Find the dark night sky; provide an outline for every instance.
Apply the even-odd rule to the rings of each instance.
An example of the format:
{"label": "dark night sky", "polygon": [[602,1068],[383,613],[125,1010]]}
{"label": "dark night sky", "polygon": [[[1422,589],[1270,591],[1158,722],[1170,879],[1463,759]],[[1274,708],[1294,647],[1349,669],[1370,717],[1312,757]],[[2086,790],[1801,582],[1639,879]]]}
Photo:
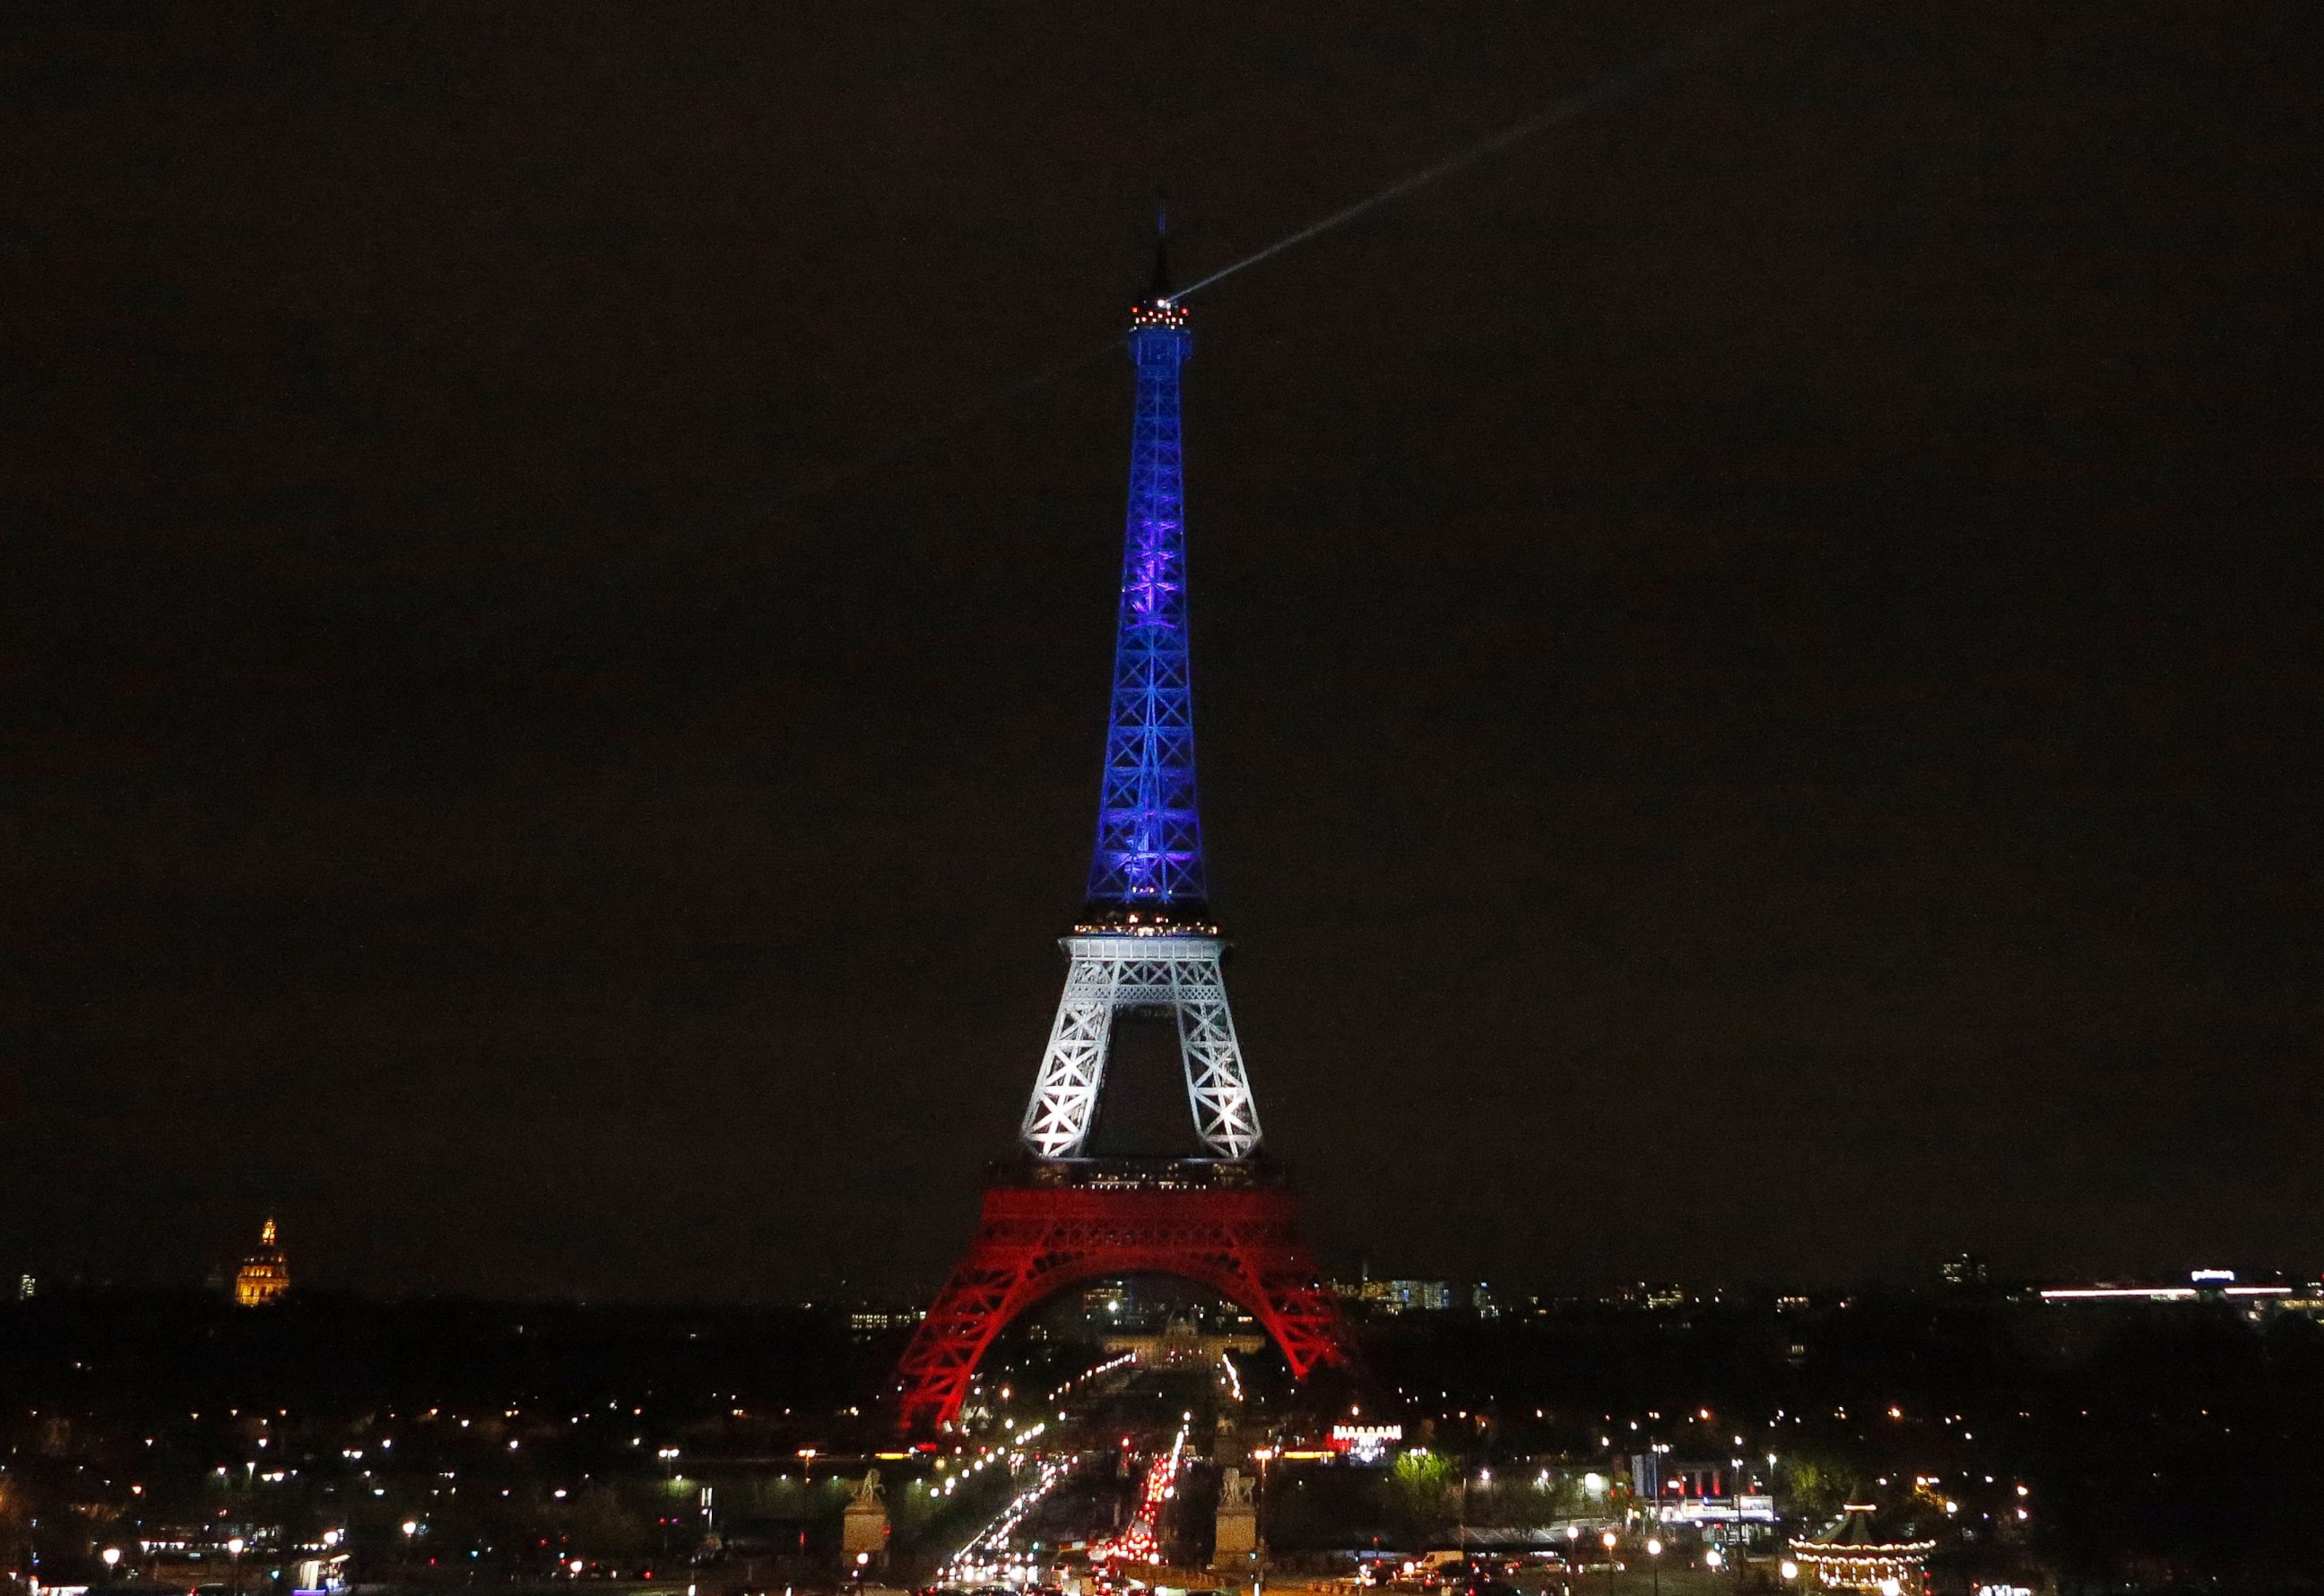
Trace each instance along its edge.
{"label": "dark night sky", "polygon": [[[1496,3],[1460,9],[485,5],[291,10],[58,5],[4,23],[5,645],[0,649],[0,1265],[142,1281],[196,1278],[275,1210],[302,1281],[374,1290],[717,1297],[929,1288],[967,1232],[981,1160],[1008,1149],[1055,1000],[1093,813],[1126,461],[1128,361],[1109,356],[824,490],[799,492],[921,422],[1108,336],[1137,286],[1152,191],[1170,189],[1186,275],[1200,274],[1728,15],[1731,7]],[[1786,12],[1718,58],[1249,272],[1200,299],[1187,392],[1204,799],[1241,1027],[1275,1147],[1302,1171],[1328,1261],[1519,1281],[1854,1279],[1972,1247],[2020,1272],[2324,1263],[2319,839],[2319,61],[2301,7],[1825,4]]]}

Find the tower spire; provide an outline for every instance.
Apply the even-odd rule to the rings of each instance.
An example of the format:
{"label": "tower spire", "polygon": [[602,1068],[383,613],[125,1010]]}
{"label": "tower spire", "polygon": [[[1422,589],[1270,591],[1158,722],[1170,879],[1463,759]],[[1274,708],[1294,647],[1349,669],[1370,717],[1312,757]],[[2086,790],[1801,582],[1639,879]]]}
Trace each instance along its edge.
{"label": "tower spire", "polygon": [[1156,303],[1167,302],[1173,297],[1173,290],[1167,259],[1167,197],[1157,196],[1154,276],[1149,299]]}
{"label": "tower spire", "polygon": [[1128,342],[1138,378],[1112,694],[1095,844],[1088,883],[1089,918],[1102,922],[1203,919],[1207,890],[1197,805],[1187,624],[1180,371],[1193,346],[1185,309],[1169,297],[1165,215],[1157,215],[1155,289],[1150,297],[1132,308]]}

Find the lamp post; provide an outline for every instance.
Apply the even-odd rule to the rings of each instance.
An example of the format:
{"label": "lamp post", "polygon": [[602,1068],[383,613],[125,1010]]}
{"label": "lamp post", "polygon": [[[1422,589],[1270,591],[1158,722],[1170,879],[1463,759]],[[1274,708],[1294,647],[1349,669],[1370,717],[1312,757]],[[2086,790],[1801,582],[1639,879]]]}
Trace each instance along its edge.
{"label": "lamp post", "polygon": [[1613,1554],[1618,1542],[1618,1536],[1609,1528],[1601,1533],[1600,1538],[1600,1544],[1605,1552],[1608,1564],[1608,1587],[1609,1596],[1612,1596],[1615,1582],[1615,1562]]}
{"label": "lamp post", "polygon": [[100,1554],[107,1573],[107,1578],[109,1582],[122,1557],[121,1548],[114,1546],[106,1546]]}
{"label": "lamp post", "polygon": [[1653,1583],[1654,1596],[1659,1596],[1659,1559],[1664,1548],[1662,1541],[1657,1537],[1650,1536],[1646,1543],[1645,1548],[1650,1559],[1650,1564],[1653,1573]]}
{"label": "lamp post", "polygon": [[1263,1596],[1267,1568],[1268,1545],[1264,1516],[1268,1470],[1276,1450],[1271,1445],[1254,1449],[1253,1456],[1259,1466],[1259,1478],[1254,1501],[1254,1581],[1253,1589],[1254,1596]]}
{"label": "lamp post", "polygon": [[243,1537],[237,1536],[230,1538],[226,1545],[230,1555],[229,1596],[239,1596],[239,1559],[246,1545]]}
{"label": "lamp post", "polygon": [[[1741,1591],[1744,1573],[1746,1534],[1742,1501],[1748,1481],[1746,1459],[1738,1455],[1731,1461],[1734,1472],[1731,1491],[1733,1504],[1732,1536],[1735,1588],[1738,1594]],[[1741,1437],[1737,1437],[1738,1444],[1741,1444]]]}

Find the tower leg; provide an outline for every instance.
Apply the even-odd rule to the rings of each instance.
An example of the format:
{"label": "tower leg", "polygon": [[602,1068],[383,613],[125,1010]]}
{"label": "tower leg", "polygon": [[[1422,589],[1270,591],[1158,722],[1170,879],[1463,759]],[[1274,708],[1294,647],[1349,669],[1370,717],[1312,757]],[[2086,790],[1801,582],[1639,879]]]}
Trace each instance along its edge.
{"label": "tower leg", "polygon": [[1254,1096],[1243,1064],[1220,967],[1216,943],[1205,954],[1173,961],[1171,971],[1174,1001],[1189,1100],[1198,1133],[1215,1155],[1231,1159],[1248,1158],[1258,1149],[1261,1136]]}
{"label": "tower leg", "polygon": [[1295,1196],[1280,1187],[1185,1188],[1001,1185],[987,1191],[979,1232],[916,1333],[898,1369],[899,1416],[907,1430],[926,1430],[952,1421],[966,1398],[978,1363],[996,1335],[1021,1313],[1059,1291],[1086,1280],[1121,1274],[1161,1273],[1203,1285],[1250,1313],[1279,1348],[1295,1378],[1304,1379],[1320,1364],[1346,1365],[1351,1361],[1338,1313],[1297,1228]]}
{"label": "tower leg", "polygon": [[1075,949],[1049,1039],[1020,1132],[1027,1149],[1044,1159],[1080,1158],[1093,1123],[1107,1059],[1120,970],[1119,962]]}

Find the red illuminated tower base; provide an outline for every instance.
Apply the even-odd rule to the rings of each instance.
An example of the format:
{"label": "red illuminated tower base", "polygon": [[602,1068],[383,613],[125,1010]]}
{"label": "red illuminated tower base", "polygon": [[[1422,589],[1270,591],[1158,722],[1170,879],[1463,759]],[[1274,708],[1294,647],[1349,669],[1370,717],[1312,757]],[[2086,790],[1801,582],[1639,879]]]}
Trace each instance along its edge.
{"label": "red illuminated tower base", "polygon": [[1034,1163],[999,1172],[985,1195],[979,1231],[916,1334],[898,1370],[899,1418],[907,1430],[925,1430],[949,1422],[961,1407],[976,1365],[997,1333],[1021,1313],[1062,1289],[1093,1278],[1139,1273],[1164,1274],[1206,1287],[1251,1315],[1279,1347],[1295,1378],[1304,1379],[1319,1364],[1346,1368],[1349,1361],[1338,1312],[1297,1227],[1296,1195],[1255,1167],[1240,1163],[1140,1161],[1123,1165]]}

